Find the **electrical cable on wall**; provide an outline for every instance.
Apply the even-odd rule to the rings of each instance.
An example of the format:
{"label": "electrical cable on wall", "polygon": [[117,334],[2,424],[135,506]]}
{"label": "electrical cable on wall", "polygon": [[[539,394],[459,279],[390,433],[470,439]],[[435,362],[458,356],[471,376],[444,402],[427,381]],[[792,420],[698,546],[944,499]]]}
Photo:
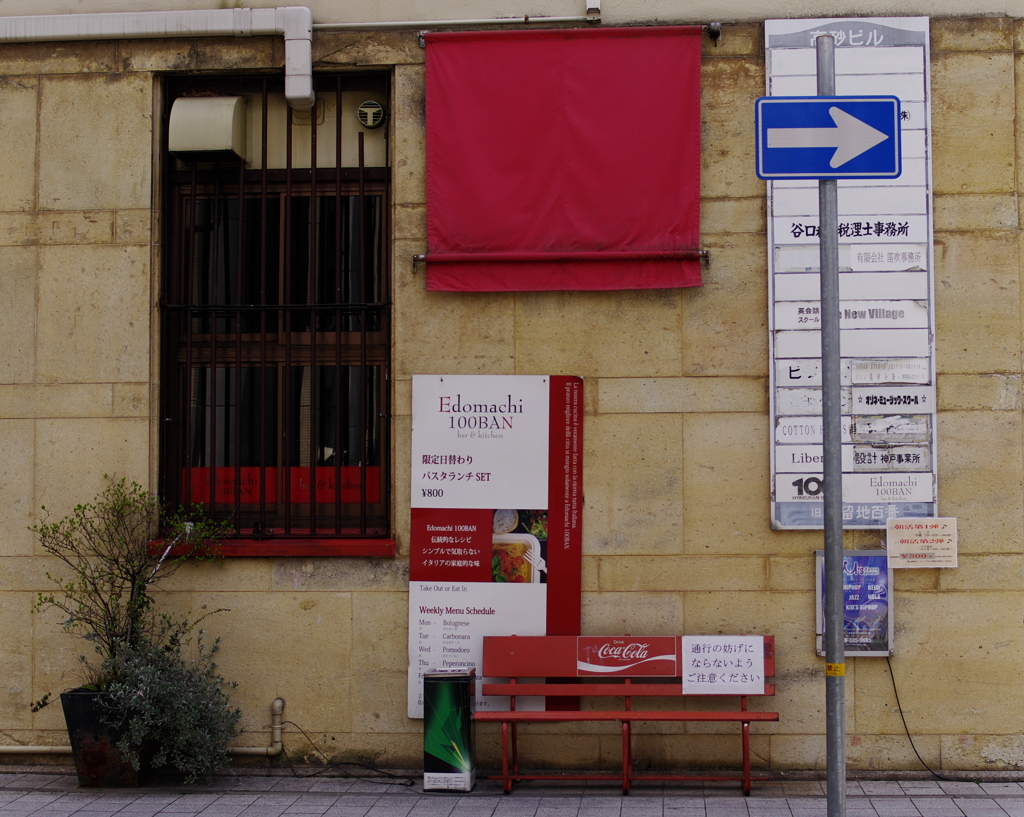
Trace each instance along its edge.
{"label": "electrical cable on wall", "polygon": [[[331,764],[325,752],[321,750],[301,726],[292,721],[284,721],[283,723],[292,725],[303,735],[312,747],[324,760],[328,765],[309,774],[301,774],[294,766],[286,749],[282,752],[294,777],[299,778],[311,778],[323,775],[333,770],[340,772],[351,778],[379,785],[400,785],[408,787],[414,786],[416,781],[405,775],[398,775],[355,761],[349,761],[344,764]],[[343,765],[357,766],[386,779],[378,780],[370,776],[356,775],[345,769]]]}
{"label": "electrical cable on wall", "polygon": [[[897,709],[900,715],[907,736],[914,753],[919,761],[930,774],[937,779],[948,782],[961,782],[966,778],[953,778],[941,775],[931,768],[922,758],[915,745],[902,709],[890,657],[886,655],[886,661],[892,683]],[[966,779],[971,782],[981,782],[979,781],[973,781],[969,778]]]}

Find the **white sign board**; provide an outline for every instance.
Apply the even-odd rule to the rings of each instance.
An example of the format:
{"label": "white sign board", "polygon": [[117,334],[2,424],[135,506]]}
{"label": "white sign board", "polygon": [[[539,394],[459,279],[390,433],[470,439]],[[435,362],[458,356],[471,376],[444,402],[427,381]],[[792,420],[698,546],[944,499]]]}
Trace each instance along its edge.
{"label": "white sign board", "polygon": [[413,394],[412,505],[419,508],[494,508],[496,496],[507,508],[546,508],[548,500],[548,435],[549,387],[547,377],[476,376],[471,382],[457,376],[417,377]]}
{"label": "white sign board", "polygon": [[[765,26],[768,97],[812,97],[816,95],[816,36],[827,33],[835,37],[836,96],[896,96],[899,101],[902,172],[894,179],[838,179],[841,390],[844,528],[885,528],[887,520],[936,516],[934,313],[930,133],[929,20],[922,18],[807,19],[767,20]],[[768,238],[772,429],[772,527],[776,529],[821,528],[824,520],[821,450],[821,339],[818,186],[814,179],[776,179],[768,182]]]}
{"label": "white sign board", "polygon": [[[409,717],[420,718],[423,712],[423,674],[429,672],[465,670],[482,667],[483,636],[492,635],[544,635],[546,623],[546,585],[537,583],[527,585],[435,582],[411,582],[409,589],[409,631],[415,636],[410,642],[410,671],[408,675]],[[477,709],[500,708],[502,701],[477,694]],[[477,677],[478,688],[485,679]]]}
{"label": "white sign board", "polygon": [[924,568],[957,567],[958,541],[956,518],[933,518],[929,519],[889,519],[887,529],[887,547],[890,565],[894,568]]}
{"label": "white sign board", "polygon": [[579,635],[582,537],[582,379],[566,376],[413,375],[412,456],[410,480],[408,714],[412,719],[423,716],[423,677],[425,673],[478,669],[477,707],[495,706],[480,694],[482,641],[487,635]]}
{"label": "white sign board", "polygon": [[763,694],[765,681],[764,660],[764,638],[759,636],[703,636],[696,635],[682,637],[683,674],[682,679],[683,693],[689,695],[742,694]]}

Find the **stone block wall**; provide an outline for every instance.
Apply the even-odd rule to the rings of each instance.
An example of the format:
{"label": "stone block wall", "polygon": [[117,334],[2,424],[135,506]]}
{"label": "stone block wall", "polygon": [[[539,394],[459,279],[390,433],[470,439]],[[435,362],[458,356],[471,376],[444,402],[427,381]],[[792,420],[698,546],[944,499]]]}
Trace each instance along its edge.
{"label": "stone block wall", "polygon": [[[397,559],[232,559],[182,570],[168,586],[165,604],[194,611],[228,608],[207,623],[222,639],[221,670],[236,681],[249,746],[268,743],[269,705],[275,697],[328,755],[408,768],[421,765],[421,724],[405,717],[411,376],[418,373],[579,375],[586,379],[583,630],[587,633],[772,633],[777,638],[779,723],[754,727],[754,762],[771,769],[824,768],[824,663],[814,655],[813,552],[822,542],[820,533],[770,531],[765,185],[754,176],[753,100],[765,92],[762,26],[726,23],[719,47],[704,43],[701,245],[712,255],[704,286],[684,291],[462,294],[429,292],[412,255],[426,251],[423,56],[414,32],[315,35],[316,70],[392,67],[394,486]],[[76,684],[79,643],[61,634],[53,612],[31,612],[49,566],[28,530],[44,505],[59,516],[101,489],[105,472],[155,485],[158,422],[159,173],[156,126],[163,72],[280,70],[284,48],[272,38],[0,45],[0,441],[0,652],[6,665],[0,692],[0,744],[63,743],[58,707],[30,713],[31,700]],[[917,750],[934,768],[1009,769],[1024,767],[1024,694],[1017,678],[1024,661],[1024,436],[1021,392],[1020,215],[1024,140],[1014,125],[1024,98],[1024,24],[1002,17],[933,19],[932,47],[940,511],[960,520],[960,568],[897,572],[895,589],[896,651],[891,667]],[[884,659],[861,658],[847,665],[847,722],[851,769],[917,769]],[[739,738],[721,724],[638,728],[636,753],[657,766],[736,764]],[[524,763],[615,767],[621,739],[607,727],[587,725],[570,729],[538,728],[545,736],[524,746]],[[480,730],[480,766],[497,763],[497,734]],[[848,547],[876,547],[878,532],[847,532]],[[290,756],[311,755],[306,739],[286,728]]]}

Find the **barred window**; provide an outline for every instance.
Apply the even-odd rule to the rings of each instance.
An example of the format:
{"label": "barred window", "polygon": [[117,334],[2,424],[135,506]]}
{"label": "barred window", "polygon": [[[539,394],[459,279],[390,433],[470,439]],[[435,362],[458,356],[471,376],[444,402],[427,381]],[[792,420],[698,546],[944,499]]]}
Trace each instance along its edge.
{"label": "barred window", "polygon": [[227,543],[229,552],[264,554],[280,553],[369,554],[393,552],[389,515],[389,410],[388,183],[386,128],[364,129],[356,117],[357,106],[367,99],[386,102],[387,78],[378,74],[316,78],[317,103],[312,112],[293,112],[272,80],[239,81],[183,79],[168,82],[169,108],[178,97],[242,98],[247,117],[245,156],[191,150],[167,155],[165,277],[162,304],[162,491],[171,501],[202,504],[235,527],[235,541]]}

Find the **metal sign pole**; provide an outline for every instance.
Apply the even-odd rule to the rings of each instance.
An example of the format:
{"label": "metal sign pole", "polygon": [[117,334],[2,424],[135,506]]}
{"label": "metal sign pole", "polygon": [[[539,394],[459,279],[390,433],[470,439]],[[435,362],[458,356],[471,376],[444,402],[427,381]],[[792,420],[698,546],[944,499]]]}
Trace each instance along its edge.
{"label": "metal sign pole", "polygon": [[[819,182],[819,220],[823,438],[824,472],[825,608],[826,673],[827,817],[845,817],[846,764],[845,741],[845,676],[841,430],[840,363],[837,180],[822,178]],[[817,74],[817,91],[819,96],[835,96],[835,43],[833,37],[827,35],[816,38]]]}

